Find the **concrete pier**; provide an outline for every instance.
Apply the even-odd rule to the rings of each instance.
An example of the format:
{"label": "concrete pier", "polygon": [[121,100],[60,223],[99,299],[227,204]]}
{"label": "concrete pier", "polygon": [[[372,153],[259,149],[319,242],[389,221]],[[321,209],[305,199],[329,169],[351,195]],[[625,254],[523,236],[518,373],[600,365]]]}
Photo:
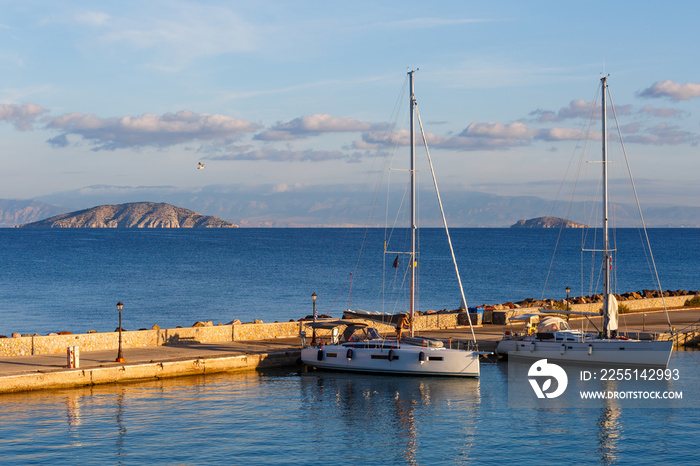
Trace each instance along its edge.
{"label": "concrete pier", "polygon": [[[300,337],[282,337],[254,340],[210,342],[184,342],[180,339],[178,345],[165,345],[125,348],[123,352],[126,363],[116,363],[117,349],[107,349],[79,352],[79,367],[68,369],[66,352],[59,353],[10,356],[0,356],[0,394],[23,391],[84,386],[109,383],[117,383],[233,371],[253,370],[271,367],[294,366],[299,358],[302,341]],[[621,315],[619,331],[655,333],[671,339],[671,334],[662,334],[669,328],[663,311],[649,311]],[[471,344],[471,332],[468,326],[455,326],[419,331],[419,335],[440,339],[455,348],[464,348]],[[687,332],[697,331],[700,320],[700,308],[669,310],[669,318],[677,333],[673,338],[680,341]],[[505,329],[503,325],[485,324],[474,328],[479,350],[493,352]],[[570,325],[574,328],[584,328],[591,332],[592,323],[585,319],[570,319]],[[600,325],[599,317],[590,319],[596,325]]]}
{"label": "concrete pier", "polygon": [[272,367],[294,365],[300,354],[301,342],[299,338],[280,339],[243,342],[230,342],[124,349],[126,363],[115,363],[117,353],[112,350],[81,352],[78,368],[68,370],[66,354],[5,357],[0,358],[0,393],[59,388],[159,379],[163,378]]}

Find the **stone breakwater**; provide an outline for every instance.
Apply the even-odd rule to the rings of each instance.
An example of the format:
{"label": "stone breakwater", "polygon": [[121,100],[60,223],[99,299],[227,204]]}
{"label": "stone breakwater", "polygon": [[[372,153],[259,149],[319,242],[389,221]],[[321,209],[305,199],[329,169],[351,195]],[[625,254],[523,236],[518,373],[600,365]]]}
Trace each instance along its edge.
{"label": "stone breakwater", "polygon": [[[689,295],[666,297],[645,298],[633,300],[619,301],[620,313],[669,308],[677,308],[684,307],[689,300],[698,299],[699,293],[693,295]],[[546,309],[555,309],[564,310],[566,307],[565,301],[554,301],[554,305],[545,301],[539,306],[536,304],[530,307],[524,306],[511,307],[503,305],[499,308],[493,308],[485,312],[484,321],[488,323],[501,324],[505,324],[508,319],[517,315],[531,312],[539,308]],[[569,304],[569,310],[579,312],[600,312],[602,309],[602,301],[596,302],[589,303]]]}
{"label": "stone breakwater", "polygon": [[[183,327],[168,329],[155,328],[148,330],[122,331],[122,349],[142,348],[193,343],[212,343],[234,341],[253,341],[299,337],[304,333],[309,337],[312,333],[309,320],[278,323],[238,323],[227,325],[214,325],[210,322],[204,323],[198,322],[192,327]],[[0,356],[9,357],[65,353],[67,347],[78,346],[83,351],[117,350],[119,345],[119,332],[73,334],[62,332],[56,335],[28,335],[9,338],[0,338]],[[446,311],[430,312],[415,316],[414,327],[416,331],[447,329],[470,324],[467,312]],[[470,314],[472,323],[478,325],[483,323],[505,324],[505,319],[522,312],[530,312],[536,307],[551,308],[551,303],[538,302],[530,307],[521,304],[485,306],[483,315]],[[663,308],[664,304],[668,307],[680,307],[700,293],[694,291],[692,295],[642,298],[622,302],[629,311]],[[602,304],[598,302],[570,304],[571,311],[599,312]],[[381,333],[393,334],[394,326],[368,321],[370,325],[378,328]]]}
{"label": "stone breakwater", "polygon": [[[616,299],[626,307],[631,310],[638,309],[645,309],[653,307],[663,307],[663,302],[661,298],[665,298],[666,306],[682,306],[687,299],[693,298],[693,296],[700,295],[700,291],[675,290],[677,291],[667,290],[662,293],[657,290],[642,290],[640,291],[621,294],[615,294]],[[531,298],[518,302],[509,302],[501,304],[491,305],[483,305],[486,307],[491,307],[496,310],[501,310],[536,307],[546,309],[555,309],[559,306],[567,304],[565,300],[550,300],[552,299],[538,300]],[[602,293],[597,295],[579,296],[571,296],[568,301],[570,306],[577,305],[589,305],[583,307],[579,306],[577,310],[591,309],[595,308],[595,304],[602,305],[603,299]],[[650,305],[648,299],[658,299],[653,303],[660,303],[657,305]],[[680,304],[668,305],[669,302],[677,303],[679,301],[684,301]]]}
{"label": "stone breakwater", "polygon": [[[285,338],[300,337],[303,331],[309,337],[312,333],[309,320],[278,323],[246,323],[226,325],[217,325],[197,323],[198,326],[167,329],[156,328],[148,330],[122,331],[122,349],[141,348],[194,343],[212,343],[234,341],[255,341]],[[65,353],[68,346],[78,346],[83,351],[117,350],[119,345],[119,332],[97,333],[49,335],[30,335],[11,338],[0,338],[0,356],[9,357]],[[421,330],[441,329],[455,327],[459,324],[459,312],[416,316],[415,329]],[[393,326],[367,322],[387,334],[394,334]]]}

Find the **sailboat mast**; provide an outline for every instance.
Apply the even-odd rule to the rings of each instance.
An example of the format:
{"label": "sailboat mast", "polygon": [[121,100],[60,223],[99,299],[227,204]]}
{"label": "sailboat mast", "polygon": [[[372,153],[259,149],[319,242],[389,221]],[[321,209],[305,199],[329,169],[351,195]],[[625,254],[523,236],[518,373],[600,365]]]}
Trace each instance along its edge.
{"label": "sailboat mast", "polygon": [[607,76],[601,77],[601,90],[602,98],[601,102],[602,128],[602,154],[603,198],[603,217],[602,221],[603,239],[604,270],[603,275],[603,289],[604,305],[603,309],[604,321],[603,325],[604,329],[605,338],[610,338],[609,319],[608,309],[609,303],[609,296],[611,292],[610,274],[612,263],[612,259],[609,244],[608,219],[608,197],[607,142],[607,108],[606,103],[607,81]]}
{"label": "sailboat mast", "polygon": [[410,271],[410,305],[409,309],[410,329],[410,336],[414,337],[414,307],[415,303],[416,267],[416,207],[415,203],[416,199],[416,186],[415,155],[415,110],[414,75],[415,71],[412,70],[408,72],[409,76],[410,100],[410,168],[409,172],[411,193],[410,198],[411,222],[410,232],[411,238]]}

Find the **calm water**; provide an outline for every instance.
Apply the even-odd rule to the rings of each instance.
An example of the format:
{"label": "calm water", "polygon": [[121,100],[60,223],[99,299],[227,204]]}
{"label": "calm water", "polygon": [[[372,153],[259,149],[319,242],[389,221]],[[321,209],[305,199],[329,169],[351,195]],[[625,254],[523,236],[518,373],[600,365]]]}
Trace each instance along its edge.
{"label": "calm water", "polygon": [[4,464],[135,464],[150,463],[181,464],[476,464],[550,464],[557,461],[563,464],[696,464],[700,410],[697,401],[700,352],[674,352],[669,368],[679,368],[682,379],[674,388],[696,396],[692,408],[623,408],[601,401],[599,407],[562,409],[534,409],[527,406],[508,407],[507,364],[482,364],[481,379],[370,376],[335,373],[283,371],[220,374],[160,381],[0,396],[0,461]]}
{"label": "calm water", "polygon": [[[406,288],[405,276],[390,267],[395,255],[390,256],[385,270],[382,263],[383,230],[341,229],[111,230],[54,229],[44,230],[0,229],[0,334],[61,331],[84,332],[88,330],[111,331],[117,326],[116,302],[124,301],[123,326],[127,329],[188,326],[201,319],[224,323],[239,320],[287,321],[311,314],[311,293],[318,293],[318,311],[339,318],[345,308],[393,311],[406,309],[385,304],[382,295],[382,273],[387,270],[385,296]],[[492,229],[456,229],[451,233],[469,306],[544,297],[562,299],[567,285],[575,296],[589,294],[590,289],[582,283],[580,270],[580,231],[566,230],[544,290],[558,232],[546,230]],[[658,229],[649,231],[663,289],[700,289],[700,229]],[[420,288],[419,310],[455,308],[461,303],[443,230],[429,229],[421,232]],[[655,288],[637,230],[619,230],[618,235],[618,292]],[[406,250],[394,245],[392,250]]]}
{"label": "calm water", "polygon": [[[152,382],[0,396],[0,461],[4,464],[134,464],[147,463],[186,464],[324,464],[333,463],[442,464],[563,463],[580,464],[696,463],[700,410],[693,408],[620,408],[610,404],[586,409],[536,409],[525,406],[508,406],[507,364],[483,364],[481,379],[392,377],[282,371],[216,375]],[[117,324],[116,301],[124,301],[124,328],[187,325],[202,319],[225,323],[233,319],[294,320],[311,313],[311,292],[319,294],[318,310],[338,318],[345,307],[373,309],[382,308],[382,254],[383,231],[346,229],[132,230],[30,230],[0,229],[0,334],[114,329]],[[550,274],[547,291],[543,289],[558,232],[502,229],[459,229],[452,234],[470,306],[543,296],[561,299],[567,285],[579,293],[580,232],[567,231],[558,257],[560,264]],[[700,230],[650,230],[650,235],[663,289],[700,288]],[[428,230],[421,235],[421,310],[457,307],[459,297],[441,230]],[[653,288],[644,254],[639,252],[637,231],[619,231],[618,288],[623,291]],[[678,386],[694,397],[700,384],[699,352],[675,352],[670,364],[683,372]],[[403,278],[388,266],[389,294],[400,288]],[[358,249],[364,251],[358,264]]]}

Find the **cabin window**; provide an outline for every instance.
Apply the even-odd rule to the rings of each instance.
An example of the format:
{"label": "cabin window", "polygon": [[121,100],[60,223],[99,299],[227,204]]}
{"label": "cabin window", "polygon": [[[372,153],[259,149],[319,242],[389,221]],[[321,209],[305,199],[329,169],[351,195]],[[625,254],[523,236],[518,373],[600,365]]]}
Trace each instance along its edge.
{"label": "cabin window", "polygon": [[443,361],[443,357],[433,356],[429,356],[428,359],[430,361]]}
{"label": "cabin window", "polygon": [[337,353],[326,353],[326,357],[337,357]]}
{"label": "cabin window", "polygon": [[[371,359],[383,359],[388,360],[389,358],[388,354],[373,354],[375,355],[371,355]],[[398,361],[399,357],[398,355],[394,355],[393,359]]]}

